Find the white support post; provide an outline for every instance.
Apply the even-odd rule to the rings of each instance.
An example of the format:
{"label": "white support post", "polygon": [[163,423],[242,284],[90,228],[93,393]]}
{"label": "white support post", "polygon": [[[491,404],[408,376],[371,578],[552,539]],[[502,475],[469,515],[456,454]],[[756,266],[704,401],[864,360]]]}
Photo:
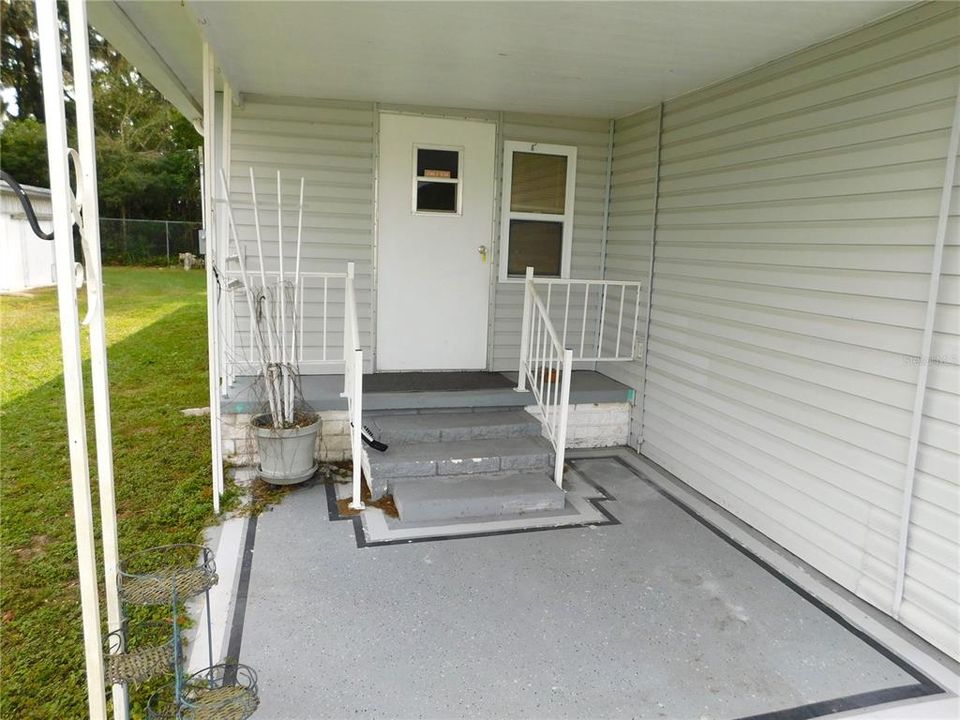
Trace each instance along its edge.
{"label": "white support post", "polygon": [[[97,476],[104,564],[104,582],[108,632],[119,632],[123,626],[117,578],[119,560],[108,371],[107,364],[105,321],[105,307],[103,295],[92,89],[90,73],[89,38],[85,1],[69,0],[69,17],[73,70],[74,96],[76,107],[78,150],[80,159],[78,183],[82,189],[82,196],[78,198],[82,213],[83,231],[89,255],[86,259],[90,356],[96,444]],[[112,688],[113,712],[115,720],[126,720],[129,716],[129,700],[126,685],[116,683]],[[114,643],[113,649],[120,652],[123,648]]]}
{"label": "white support post", "polygon": [[519,363],[517,392],[526,392],[526,366],[529,361],[529,341],[532,311],[532,298],[530,286],[534,277],[534,269],[531,265],[526,268],[524,287],[524,300],[521,333],[520,356]]}
{"label": "white support post", "polygon": [[565,450],[569,409],[569,401],[573,356],[572,350],[564,348],[563,353],[563,364],[560,394],[559,415],[557,424],[555,449],[556,453],[554,479],[558,487],[562,488]]}
{"label": "white support post", "polygon": [[[231,158],[230,150],[232,130],[232,113],[233,97],[232,90],[226,79],[222,77],[221,123],[219,137],[219,162],[215,172],[211,176],[211,180],[214,184],[211,197],[217,199],[217,188],[222,186],[214,181],[221,169],[225,169],[228,182],[221,188],[224,196],[221,202],[215,202],[215,212],[217,220],[217,232],[218,242],[217,255],[220,259],[224,270],[227,265],[226,258],[230,255],[226,212],[224,207],[229,189]],[[222,297],[228,299],[221,304],[220,323],[220,368],[223,373],[223,381],[226,386],[232,386],[235,381],[236,371],[236,319],[228,291],[224,289]]]}
{"label": "white support post", "polygon": [[203,221],[206,237],[206,255],[205,260],[207,303],[207,327],[211,450],[211,465],[214,513],[220,514],[220,500],[223,490],[223,471],[220,404],[220,384],[217,297],[214,269],[219,260],[216,251],[218,239],[216,233],[217,225],[213,199],[216,182],[215,159],[215,98],[214,57],[209,45],[204,41],[202,50],[203,72]]}
{"label": "white support post", "polygon": [[42,77],[53,222],[61,346],[63,358],[65,396],[77,554],[89,715],[92,720],[107,720],[97,565],[88,455],[77,298],[74,280],[73,226],[71,209],[63,77],[61,62],[60,25],[55,0],[36,0],[36,16],[42,68]]}

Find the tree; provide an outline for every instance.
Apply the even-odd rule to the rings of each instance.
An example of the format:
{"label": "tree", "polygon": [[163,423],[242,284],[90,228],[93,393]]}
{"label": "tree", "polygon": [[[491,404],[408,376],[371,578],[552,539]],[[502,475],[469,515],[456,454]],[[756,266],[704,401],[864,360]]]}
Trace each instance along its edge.
{"label": "tree", "polygon": [[[0,0],[0,26],[2,33],[0,44],[0,84],[13,90],[17,112],[14,116],[5,102],[0,101],[0,122],[15,118],[22,119],[33,117],[43,122],[44,116],[39,46],[36,30],[36,22],[33,2],[29,0]],[[72,72],[72,57],[69,51],[68,28],[63,18],[67,18],[68,10],[66,0],[57,0],[61,40],[61,63],[68,82]],[[66,95],[68,117],[73,114],[72,99]]]}
{"label": "tree", "polygon": [[[192,126],[130,63],[94,31],[90,35],[91,61],[101,214],[105,216],[157,219],[196,219],[199,215],[199,147],[202,139]],[[48,177],[43,120],[43,109],[33,5],[26,0],[2,0],[2,85],[13,90],[16,114],[3,107],[4,126],[0,132],[0,166],[22,183],[46,186]],[[74,114],[69,77],[70,65],[65,61],[68,124]],[[70,56],[64,27],[62,50],[66,60]],[[65,7],[59,16],[66,17]]]}
{"label": "tree", "polygon": [[[13,89],[17,108],[16,117],[21,118],[33,117],[42,122],[44,118],[42,91],[39,69],[39,52],[34,31],[35,23],[33,4],[22,0],[0,0],[0,27],[2,27],[2,41],[0,41],[0,82],[6,87]],[[9,116],[8,107],[2,107],[3,117]]]}
{"label": "tree", "polygon": [[0,136],[0,166],[23,184],[44,187],[49,187],[49,174],[46,150],[45,126],[35,118],[29,117],[25,119],[8,122]]}

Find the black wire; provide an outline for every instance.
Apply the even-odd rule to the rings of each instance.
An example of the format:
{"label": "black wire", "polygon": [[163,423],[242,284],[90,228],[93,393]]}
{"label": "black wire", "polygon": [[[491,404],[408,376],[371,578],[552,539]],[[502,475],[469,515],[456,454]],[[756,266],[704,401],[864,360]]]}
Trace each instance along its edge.
{"label": "black wire", "polygon": [[40,227],[37,217],[30,200],[27,194],[16,180],[5,171],[0,170],[0,178],[9,185],[17,196],[23,208],[33,232],[41,239],[51,241],[55,238],[52,231],[48,233],[44,233]]}

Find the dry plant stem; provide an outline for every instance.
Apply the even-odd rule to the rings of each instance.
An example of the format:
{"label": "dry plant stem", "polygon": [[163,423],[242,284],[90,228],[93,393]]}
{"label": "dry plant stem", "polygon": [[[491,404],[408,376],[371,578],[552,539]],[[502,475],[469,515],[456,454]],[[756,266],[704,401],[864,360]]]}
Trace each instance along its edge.
{"label": "dry plant stem", "polygon": [[[282,176],[277,171],[277,204],[279,277],[275,289],[268,286],[264,257],[263,236],[253,167],[249,171],[259,267],[260,287],[252,286],[241,250],[231,203],[227,194],[227,205],[231,234],[240,264],[241,276],[251,318],[251,332],[259,358],[269,409],[272,428],[294,427],[296,423],[296,337],[297,327],[296,310],[298,301],[302,303],[300,288],[300,263],[301,259],[304,182],[302,177],[300,187],[295,270],[294,274],[292,305],[288,304],[283,234]],[[226,192],[226,177],[221,169],[220,176]],[[287,348],[288,328],[290,333],[290,344]],[[292,314],[288,319],[288,307]]]}
{"label": "dry plant stem", "polygon": [[[253,167],[249,167],[249,173],[250,179],[259,266],[264,305],[264,316],[267,327],[267,336],[268,356],[266,364],[270,366],[276,364],[277,352],[271,320],[272,311],[266,278],[263,253],[261,228]],[[265,378],[266,388],[274,427],[282,427],[282,399],[280,393],[280,389],[275,373],[270,372]],[[250,321],[256,322],[256,315]]]}
{"label": "dry plant stem", "polygon": [[287,359],[285,337],[286,339],[286,295],[284,285],[285,278],[284,265],[282,199],[281,174],[278,169],[277,174],[277,205],[279,274],[278,291],[280,296],[278,306],[278,323],[280,344],[280,380],[282,387],[282,417],[284,424],[292,422],[293,418],[291,403],[292,390]]}
{"label": "dry plant stem", "polygon": [[302,302],[299,296],[300,280],[300,268],[302,241],[303,213],[304,188],[305,182],[303,176],[301,178],[300,185],[296,253],[296,257],[293,288],[294,288],[293,303],[293,324],[290,341],[290,357],[292,362],[296,355],[296,347],[295,343],[298,327],[296,310],[298,306],[298,298]]}
{"label": "dry plant stem", "polygon": [[[255,321],[255,305],[252,291],[247,276],[244,256],[240,248],[232,206],[229,199],[224,171],[220,169],[220,176],[227,202],[226,206],[231,234],[240,269],[242,282],[244,287],[244,295],[246,299],[251,323]],[[261,371],[266,381],[268,374],[268,362],[262,338],[259,333],[251,333],[254,337],[258,355],[261,361]],[[271,395],[271,415],[275,420],[276,416],[275,410],[272,404],[273,399]]]}

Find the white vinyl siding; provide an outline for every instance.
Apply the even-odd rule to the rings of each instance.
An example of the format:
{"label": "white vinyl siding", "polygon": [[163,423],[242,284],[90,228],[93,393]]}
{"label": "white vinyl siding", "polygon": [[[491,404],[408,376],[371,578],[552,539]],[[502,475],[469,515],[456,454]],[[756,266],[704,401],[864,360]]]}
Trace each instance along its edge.
{"label": "white vinyl siding", "polygon": [[[357,262],[357,294],[362,344],[367,358],[372,344],[371,301],[373,247],[375,104],[245,96],[242,106],[234,109],[231,148],[232,195],[237,203],[250,203],[248,169],[254,166],[260,203],[275,207],[277,169],[281,170],[285,197],[294,209],[301,175],[306,181],[306,208],[304,215],[304,271],[341,271],[348,260]],[[607,120],[512,114],[502,115],[500,139],[576,146],[577,160],[570,276],[578,278],[600,278],[601,252],[609,130]],[[491,266],[492,300],[489,351],[491,369],[515,371],[518,360],[522,306],[522,284],[497,282],[499,221],[489,262]],[[379,109],[495,120],[501,115],[495,112],[390,105]],[[252,211],[237,210],[238,229],[250,255],[256,256]],[[320,335],[317,329],[318,305],[306,325],[305,358],[320,357]],[[342,313],[331,301],[327,353],[338,353]],[[276,211],[260,213],[270,247],[275,248]],[[595,346],[596,308],[588,321],[586,352]],[[336,372],[305,361],[301,369],[307,373]],[[289,213],[284,237],[291,238],[297,215]],[[571,303],[571,324],[582,320],[579,303]]]}
{"label": "white vinyl siding", "polygon": [[[960,324],[945,325],[941,322],[934,322],[939,331],[934,333],[920,436],[901,618],[907,625],[925,628],[927,636],[939,639],[936,643],[956,658],[960,654],[960,638],[956,621],[960,613],[960,582],[957,571],[960,537],[960,419]],[[960,269],[957,262],[943,268],[936,318],[955,316],[960,299]],[[960,213],[960,209],[954,205],[951,210],[954,220],[945,248],[945,258],[960,253],[960,232],[956,218]]]}
{"label": "white vinyl siding", "polygon": [[[643,453],[858,595],[889,613],[894,594],[900,507],[918,365],[909,359],[919,353],[947,145],[960,71],[959,7],[954,4],[929,4],[664,105],[651,327],[643,415]],[[911,525],[903,623],[957,658],[958,654],[958,380],[960,309],[960,201],[954,188],[928,388]],[[649,249],[649,179],[645,161],[630,172],[621,157],[638,142],[637,158],[649,152],[650,112],[617,123],[607,274],[643,280]],[[611,375],[639,388],[635,366],[606,369]]]}
{"label": "white vinyl siding", "polygon": [[[295,251],[297,212],[300,178],[305,178],[303,229],[302,270],[308,272],[344,272],[348,261],[356,263],[356,289],[361,343],[369,369],[372,342],[371,301],[373,243],[374,115],[372,103],[302,101],[244,96],[243,105],[233,109],[231,145],[231,197],[236,204],[251,205],[249,170],[253,166],[265,244],[268,251],[266,269],[277,269],[276,171],[281,172],[285,211],[284,236],[286,271],[292,270]],[[321,312],[322,295],[319,281],[312,281],[313,291],[306,295],[303,372],[343,372],[339,366],[327,367],[315,364],[322,354]],[[343,294],[342,282],[328,286],[327,358],[342,358]],[[255,269],[257,256],[252,209],[235,210],[239,234],[245,245],[248,266]],[[246,316],[246,307],[240,302],[237,315]],[[248,341],[242,332],[238,342]]]}
{"label": "white vinyl siding", "polygon": [[[642,341],[646,321],[649,273],[650,269],[657,161],[658,109],[655,108],[615,122],[615,128],[605,269],[605,279],[635,281],[643,283],[640,295],[640,328],[638,336]],[[631,416],[630,443],[634,445],[638,436],[642,407],[642,361],[639,355],[633,362],[597,363],[597,370],[630,387],[637,391]],[[609,322],[605,329],[605,343],[615,343],[615,329]]]}
{"label": "white vinyl siding", "polygon": [[[570,277],[575,278],[599,279],[601,275],[601,256],[609,139],[609,122],[605,120],[505,113],[502,118],[501,141],[518,141],[573,146],[577,147],[576,178]],[[515,282],[496,282],[491,337],[491,369],[516,371],[519,358],[520,330],[523,302],[523,284]],[[596,308],[592,316],[588,315],[588,352],[596,345],[595,336],[597,325]],[[583,303],[571,300],[570,327],[582,321]],[[499,253],[493,258],[495,268],[499,267]]]}

